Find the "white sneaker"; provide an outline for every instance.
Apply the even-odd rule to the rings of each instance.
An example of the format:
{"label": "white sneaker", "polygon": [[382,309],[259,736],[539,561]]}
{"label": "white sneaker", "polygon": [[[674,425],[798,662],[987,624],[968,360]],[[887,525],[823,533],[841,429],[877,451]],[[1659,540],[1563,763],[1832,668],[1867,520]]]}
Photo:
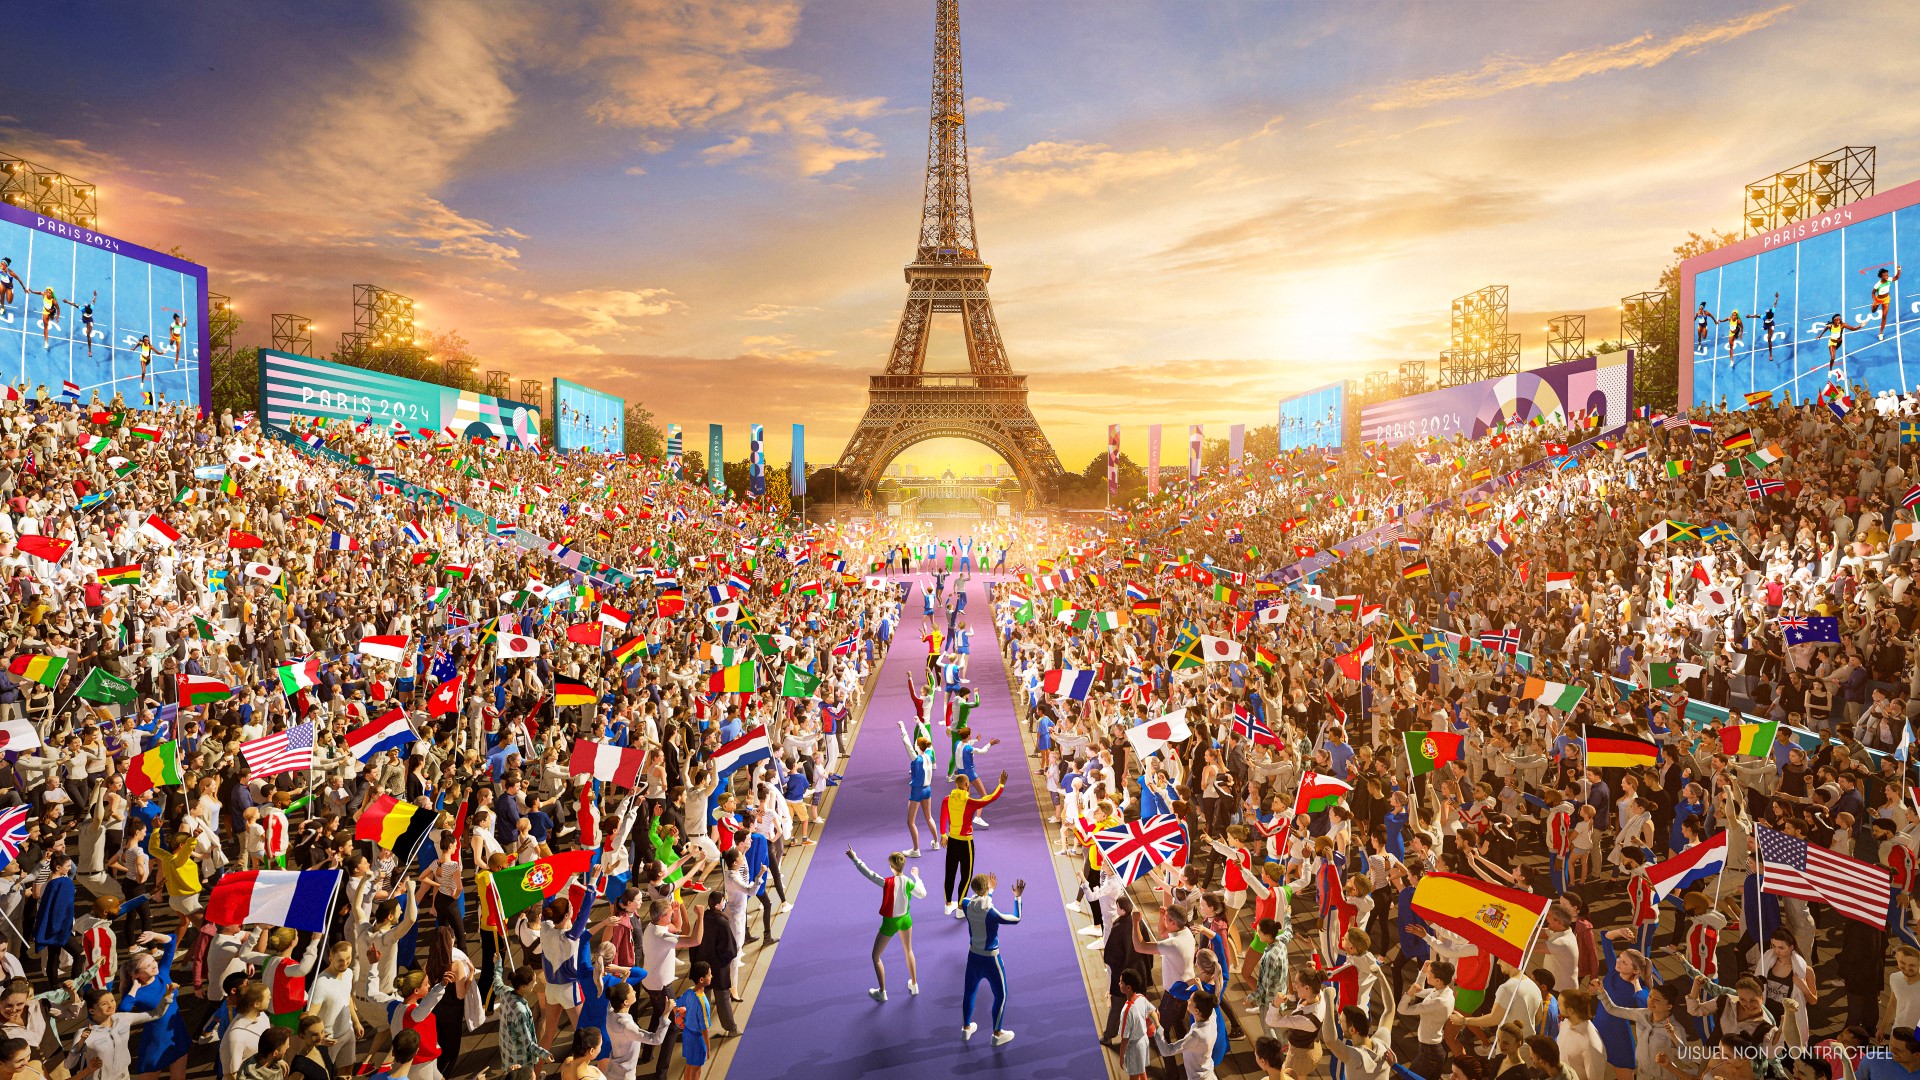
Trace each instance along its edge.
{"label": "white sneaker", "polygon": [[792,909],[793,905],[791,901],[786,901],[778,911],[779,914],[784,914],[790,912]]}
{"label": "white sneaker", "polygon": [[991,824],[984,819],[976,817],[973,823],[977,828],[988,828]]}
{"label": "white sneaker", "polygon": [[955,903],[949,902],[944,905],[944,913],[948,915],[952,915],[956,912],[957,906]]}
{"label": "white sneaker", "polygon": [[908,986],[910,996],[917,996],[919,993],[919,988],[917,982],[909,981]]}
{"label": "white sneaker", "polygon": [[969,1041],[977,1029],[977,1023],[969,1023],[962,1028],[963,1041]]}
{"label": "white sneaker", "polygon": [[1100,951],[1104,946],[1104,942],[1096,940],[1088,942],[1085,947],[1087,951]]}
{"label": "white sneaker", "polygon": [[1080,936],[1098,937],[1102,934],[1100,928],[1091,926],[1081,928],[1078,932]]}
{"label": "white sneaker", "polygon": [[992,1045],[997,1047],[1002,1046],[1011,1041],[1015,1038],[1015,1033],[1010,1030],[1003,1030],[994,1032],[992,1039]]}
{"label": "white sneaker", "polygon": [[906,852],[906,857],[911,858],[918,858],[922,857],[922,851],[917,847]]}
{"label": "white sneaker", "polygon": [[1084,914],[1087,910],[1085,904],[1079,900],[1075,900],[1066,906],[1068,911]]}
{"label": "white sneaker", "polygon": [[868,992],[869,996],[877,1002],[884,1003],[887,999],[887,995],[884,989],[880,988],[870,988]]}
{"label": "white sneaker", "polygon": [[956,919],[965,920],[967,916],[966,910],[958,905],[955,905],[953,914]]}

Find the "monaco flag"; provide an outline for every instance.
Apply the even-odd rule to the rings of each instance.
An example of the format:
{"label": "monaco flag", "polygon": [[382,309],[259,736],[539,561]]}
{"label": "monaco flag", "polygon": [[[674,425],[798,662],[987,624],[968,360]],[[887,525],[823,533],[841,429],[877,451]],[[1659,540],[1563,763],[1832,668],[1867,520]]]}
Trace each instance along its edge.
{"label": "monaco flag", "polygon": [[362,637],[356,650],[361,654],[396,663],[403,659],[409,640],[409,635],[378,635]]}
{"label": "monaco flag", "polygon": [[596,779],[634,789],[645,766],[647,754],[644,749],[626,748],[584,739],[576,739],[569,761],[569,774],[574,776],[591,775]]}

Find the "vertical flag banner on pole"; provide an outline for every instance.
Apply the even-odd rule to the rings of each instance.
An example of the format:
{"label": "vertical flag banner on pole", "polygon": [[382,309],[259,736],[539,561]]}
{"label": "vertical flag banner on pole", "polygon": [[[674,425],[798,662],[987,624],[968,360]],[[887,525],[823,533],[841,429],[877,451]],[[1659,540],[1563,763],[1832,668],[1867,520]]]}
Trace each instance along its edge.
{"label": "vertical flag banner on pole", "polygon": [[1107,454],[1107,492],[1110,500],[1118,495],[1118,464],[1120,453],[1120,427],[1116,424],[1109,426]]}
{"label": "vertical flag banner on pole", "polygon": [[719,424],[710,424],[708,460],[708,475],[710,490],[717,493],[724,492],[725,488],[724,467],[724,446],[723,427]]}
{"label": "vertical flag banner on pole", "polygon": [[1149,446],[1148,450],[1147,483],[1149,494],[1157,494],[1160,488],[1159,478],[1162,431],[1161,424],[1149,425],[1148,434]]}
{"label": "vertical flag banner on pole", "polygon": [[1190,425],[1189,455],[1188,466],[1188,478],[1190,482],[1197,482],[1201,473],[1202,459],[1203,425]]}
{"label": "vertical flag banner on pole", "polygon": [[683,432],[681,425],[669,423],[667,427],[667,455],[669,470],[674,476],[679,477],[682,468]]}
{"label": "vertical flag banner on pole", "polygon": [[750,424],[749,489],[751,497],[757,499],[764,497],[766,488],[764,444],[764,427],[760,424]]}
{"label": "vertical flag banner on pole", "polygon": [[792,427],[792,447],[790,471],[792,494],[797,497],[807,496],[807,471],[804,442],[804,425],[795,423]]}
{"label": "vertical flag banner on pole", "polygon": [[1229,434],[1229,466],[1231,475],[1236,476],[1240,475],[1244,445],[1244,440],[1246,428],[1244,424],[1230,425]]}

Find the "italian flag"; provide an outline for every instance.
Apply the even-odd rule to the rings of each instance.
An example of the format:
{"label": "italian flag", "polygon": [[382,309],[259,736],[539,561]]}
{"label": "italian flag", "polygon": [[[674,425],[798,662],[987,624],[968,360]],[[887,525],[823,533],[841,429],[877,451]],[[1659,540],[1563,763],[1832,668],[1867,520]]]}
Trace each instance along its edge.
{"label": "italian flag", "polygon": [[1293,812],[1295,816],[1322,812],[1336,805],[1342,797],[1351,791],[1351,785],[1333,776],[1309,771],[1303,776]]}
{"label": "italian flag", "polygon": [[1533,678],[1528,678],[1525,682],[1522,699],[1531,699],[1565,712],[1574,708],[1585,694],[1585,688]]}
{"label": "italian flag", "polygon": [[279,681],[284,693],[290,697],[302,690],[317,685],[320,662],[318,656],[310,656],[300,661],[280,666],[277,670]]}

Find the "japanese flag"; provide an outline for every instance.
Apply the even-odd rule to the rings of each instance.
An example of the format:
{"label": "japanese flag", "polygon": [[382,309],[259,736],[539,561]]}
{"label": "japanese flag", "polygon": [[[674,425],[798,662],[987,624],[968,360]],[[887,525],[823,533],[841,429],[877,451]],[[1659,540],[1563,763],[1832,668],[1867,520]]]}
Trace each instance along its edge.
{"label": "japanese flag", "polygon": [[1710,614],[1719,615],[1731,610],[1734,605],[1734,599],[1729,589],[1723,586],[1716,585],[1700,590],[1697,598]]}
{"label": "japanese flag", "polygon": [[536,639],[515,634],[502,632],[498,637],[498,654],[501,659],[531,657],[540,655],[540,644]]}
{"label": "japanese flag", "polygon": [[1242,645],[1235,640],[1204,635],[1201,638],[1201,650],[1203,659],[1208,662],[1228,662],[1240,660],[1242,654]]}
{"label": "japanese flag", "polygon": [[1183,741],[1191,736],[1185,715],[1185,709],[1181,708],[1151,721],[1130,727],[1126,734],[1136,753],[1143,757],[1154,753],[1168,744]]}
{"label": "japanese flag", "polygon": [[247,576],[270,583],[278,581],[282,572],[280,568],[264,563],[251,562],[246,565],[245,572]]}
{"label": "japanese flag", "polygon": [[741,607],[736,601],[712,606],[705,614],[706,621],[717,623],[730,623],[737,620],[741,611]]}

